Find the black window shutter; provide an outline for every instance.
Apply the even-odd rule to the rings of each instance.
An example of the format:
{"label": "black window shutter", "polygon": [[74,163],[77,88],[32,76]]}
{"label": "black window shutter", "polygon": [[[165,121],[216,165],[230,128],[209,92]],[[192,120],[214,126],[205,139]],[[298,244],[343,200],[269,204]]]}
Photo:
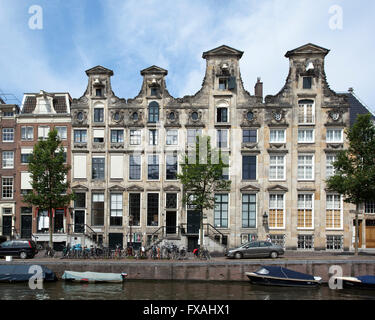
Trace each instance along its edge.
{"label": "black window shutter", "polygon": [[228,89],[231,90],[235,89],[236,87],[236,78],[232,76],[230,78],[229,76],[228,85]]}

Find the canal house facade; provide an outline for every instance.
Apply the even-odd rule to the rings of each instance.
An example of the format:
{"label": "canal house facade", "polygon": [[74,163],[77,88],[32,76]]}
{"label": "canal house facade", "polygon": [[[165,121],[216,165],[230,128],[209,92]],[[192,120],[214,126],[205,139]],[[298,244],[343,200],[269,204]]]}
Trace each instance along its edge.
{"label": "canal house facade", "polygon": [[[332,164],[338,151],[347,147],[344,129],[351,125],[351,94],[336,93],[329,87],[324,70],[325,57],[330,51],[311,43],[287,52],[285,56],[289,61],[289,70],[284,87],[275,95],[263,96],[263,84],[258,77],[252,95],[244,87],[240,71],[240,62],[243,52],[224,45],[203,53],[202,58],[206,60],[206,69],[201,89],[193,95],[176,98],[169,94],[165,81],[168,71],[155,65],[140,71],[143,81],[139,94],[131,99],[118,98],[111,88],[112,70],[99,66],[87,70],[87,89],[80,98],[71,99],[69,95],[52,93],[25,94],[21,113],[17,118],[17,133],[22,137],[24,127],[31,126],[35,139],[40,126],[67,127],[63,143],[67,151],[67,161],[72,167],[70,174],[71,187],[76,196],[69,208],[61,208],[63,215],[62,237],[55,242],[79,242],[84,245],[101,243],[106,246],[146,246],[166,240],[183,245],[191,250],[199,243],[199,214],[194,208],[182,203],[183,187],[176,178],[183,156],[194,148],[196,136],[211,136],[212,148],[221,150],[229,166],[223,173],[223,179],[231,180],[231,189],[215,191],[215,208],[204,212],[204,245],[215,251],[222,251],[251,240],[270,238],[287,249],[296,250],[353,250],[353,207],[344,202],[342,196],[327,189],[325,181],[334,171]],[[18,168],[15,187],[16,227],[21,230],[22,215],[31,215],[22,202],[22,195],[27,185],[27,166],[21,160],[37,140],[25,141],[20,138],[17,145]],[[32,236],[42,241],[38,218],[38,210],[32,208]],[[54,106],[58,95],[65,95],[65,109],[56,110]],[[366,239],[366,228],[361,228],[361,237]],[[28,107],[34,98],[35,107]]]}

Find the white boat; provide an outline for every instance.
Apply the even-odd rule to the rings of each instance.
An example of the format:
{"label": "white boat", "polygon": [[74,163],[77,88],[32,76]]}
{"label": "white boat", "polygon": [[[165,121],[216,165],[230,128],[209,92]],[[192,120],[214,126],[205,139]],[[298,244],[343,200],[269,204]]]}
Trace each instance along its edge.
{"label": "white boat", "polygon": [[81,282],[92,283],[101,282],[120,283],[124,282],[125,278],[127,277],[127,273],[111,273],[87,272],[65,271],[62,277],[62,279],[66,281]]}

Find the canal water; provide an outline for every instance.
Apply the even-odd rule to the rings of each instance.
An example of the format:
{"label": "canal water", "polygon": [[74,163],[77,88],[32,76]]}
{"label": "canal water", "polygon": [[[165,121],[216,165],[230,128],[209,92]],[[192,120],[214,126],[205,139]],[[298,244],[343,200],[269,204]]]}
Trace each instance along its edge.
{"label": "canal water", "polygon": [[253,285],[248,282],[208,282],[186,281],[158,281],[128,280],[124,283],[120,284],[91,284],[69,283],[62,281],[51,283],[44,283],[43,289],[30,289],[27,283],[10,284],[0,283],[0,299],[3,300],[375,300],[375,291],[349,290],[331,290],[325,284],[318,288],[304,288],[272,287]]}

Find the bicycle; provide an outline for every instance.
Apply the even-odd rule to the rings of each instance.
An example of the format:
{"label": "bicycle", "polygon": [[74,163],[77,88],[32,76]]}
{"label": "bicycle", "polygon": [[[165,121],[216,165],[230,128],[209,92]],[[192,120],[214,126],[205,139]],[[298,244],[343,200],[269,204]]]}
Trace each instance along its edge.
{"label": "bicycle", "polygon": [[45,257],[49,257],[53,258],[55,254],[55,252],[51,247],[47,246],[45,250]]}

